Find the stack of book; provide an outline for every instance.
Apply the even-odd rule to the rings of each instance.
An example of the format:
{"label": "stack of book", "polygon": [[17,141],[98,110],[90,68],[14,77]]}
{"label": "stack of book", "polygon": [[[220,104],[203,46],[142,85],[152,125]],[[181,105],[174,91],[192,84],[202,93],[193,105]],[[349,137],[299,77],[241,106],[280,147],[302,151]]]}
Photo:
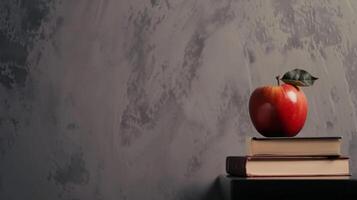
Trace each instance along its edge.
{"label": "stack of book", "polygon": [[226,160],[226,169],[227,173],[233,176],[246,177],[309,177],[324,176],[345,177],[350,175],[349,166],[349,158],[341,155],[341,149],[342,137],[297,137],[295,138],[249,138],[247,141],[247,156],[229,156]]}

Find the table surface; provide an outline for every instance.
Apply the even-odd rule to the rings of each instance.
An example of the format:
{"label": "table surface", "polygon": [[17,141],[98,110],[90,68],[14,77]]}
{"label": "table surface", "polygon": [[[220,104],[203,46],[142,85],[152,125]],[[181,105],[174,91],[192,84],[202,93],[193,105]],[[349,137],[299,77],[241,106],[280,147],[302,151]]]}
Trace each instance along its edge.
{"label": "table surface", "polygon": [[279,199],[300,199],[302,198],[307,199],[311,198],[326,199],[357,199],[357,179],[354,177],[295,177],[267,178],[248,178],[232,177],[224,175],[219,177],[220,181],[221,189],[226,200],[236,199],[274,198]]}

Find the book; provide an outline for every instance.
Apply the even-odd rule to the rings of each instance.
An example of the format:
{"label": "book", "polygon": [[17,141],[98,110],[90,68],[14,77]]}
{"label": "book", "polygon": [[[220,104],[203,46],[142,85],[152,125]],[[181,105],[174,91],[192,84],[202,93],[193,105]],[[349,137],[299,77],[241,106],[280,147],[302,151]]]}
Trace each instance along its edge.
{"label": "book", "polygon": [[351,179],[351,175],[336,175],[328,176],[330,175],[325,175],[323,176],[274,176],[248,177],[243,177],[241,178],[245,178],[248,180],[346,180]]}
{"label": "book", "polygon": [[330,199],[339,199],[343,200],[350,199],[356,199],[357,195],[357,180],[349,176],[327,177],[323,176],[315,177],[302,177],[264,178],[255,178],[237,177],[222,175],[219,178],[220,189],[223,199],[229,200],[246,199],[321,199],[325,200]]}
{"label": "book", "polygon": [[247,154],[250,156],[341,156],[341,149],[342,137],[303,137],[285,138],[281,137],[273,138],[258,138],[254,137],[252,138],[248,138],[247,143]]}
{"label": "book", "polygon": [[350,175],[349,166],[349,157],[337,157],[333,158],[323,157],[252,157],[248,156],[244,157],[238,156],[230,156],[226,158],[226,169],[227,173],[233,176],[246,177],[264,177],[287,176],[341,176],[345,175],[346,176]]}

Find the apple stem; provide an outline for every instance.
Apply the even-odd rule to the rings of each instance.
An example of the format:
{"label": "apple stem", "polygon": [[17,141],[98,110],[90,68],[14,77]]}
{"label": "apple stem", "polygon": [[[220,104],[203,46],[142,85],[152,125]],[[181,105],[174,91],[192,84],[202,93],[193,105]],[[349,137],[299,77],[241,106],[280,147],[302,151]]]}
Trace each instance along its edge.
{"label": "apple stem", "polygon": [[279,75],[277,76],[276,77],[276,78],[278,86],[280,86],[280,79],[279,81],[280,77]]}

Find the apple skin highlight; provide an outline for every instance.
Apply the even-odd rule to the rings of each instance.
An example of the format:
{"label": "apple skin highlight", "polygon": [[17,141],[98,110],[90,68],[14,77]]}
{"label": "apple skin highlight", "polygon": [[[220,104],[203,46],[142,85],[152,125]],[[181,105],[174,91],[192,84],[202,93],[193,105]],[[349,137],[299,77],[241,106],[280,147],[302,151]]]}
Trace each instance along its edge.
{"label": "apple skin highlight", "polygon": [[284,84],[276,86],[270,86],[260,87],[254,90],[249,99],[249,112],[252,123],[258,132],[265,137],[292,137],[297,135],[303,127],[307,118],[308,105],[306,97],[303,91],[296,86],[288,84]]}

